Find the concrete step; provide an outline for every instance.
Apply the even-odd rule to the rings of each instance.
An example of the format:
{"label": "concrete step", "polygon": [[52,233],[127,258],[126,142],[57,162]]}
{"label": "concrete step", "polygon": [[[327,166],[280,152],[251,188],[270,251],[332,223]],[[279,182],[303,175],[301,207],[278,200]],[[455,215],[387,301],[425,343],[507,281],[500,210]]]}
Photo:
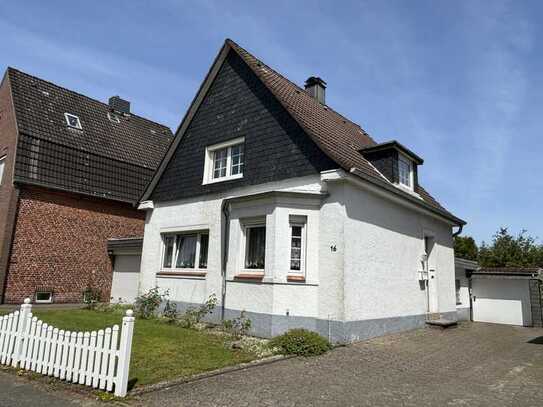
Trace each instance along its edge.
{"label": "concrete step", "polygon": [[435,319],[426,321],[426,323],[429,327],[433,328],[444,329],[456,327],[458,324],[458,322],[454,320],[450,320],[442,318],[438,318],[440,319]]}

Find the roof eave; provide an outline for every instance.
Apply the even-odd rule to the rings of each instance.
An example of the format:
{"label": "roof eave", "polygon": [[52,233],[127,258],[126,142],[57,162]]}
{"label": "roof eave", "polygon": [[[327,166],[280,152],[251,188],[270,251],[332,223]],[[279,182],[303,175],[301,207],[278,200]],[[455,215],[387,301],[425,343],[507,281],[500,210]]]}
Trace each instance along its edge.
{"label": "roof eave", "polygon": [[414,153],[414,152],[395,140],[377,144],[373,146],[369,146],[361,149],[358,151],[363,154],[386,150],[389,149],[395,149],[403,154],[407,156],[417,163],[419,165],[423,165],[424,161],[421,157]]}

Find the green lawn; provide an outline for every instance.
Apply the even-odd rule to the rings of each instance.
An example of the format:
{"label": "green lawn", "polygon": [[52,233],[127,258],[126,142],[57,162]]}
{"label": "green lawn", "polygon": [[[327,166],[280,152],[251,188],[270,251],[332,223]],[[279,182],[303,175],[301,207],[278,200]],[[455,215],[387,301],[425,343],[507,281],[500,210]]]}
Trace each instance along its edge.
{"label": "green lawn", "polygon": [[[224,345],[225,338],[210,333],[187,329],[154,320],[148,320],[136,319],[130,371],[130,381],[136,385],[144,385],[178,377],[185,377],[211,370],[252,360],[257,357],[252,354],[238,350],[229,350]],[[64,330],[89,331],[101,329],[114,324],[121,326],[122,315],[118,314],[83,310],[35,310],[34,314],[47,323]]]}

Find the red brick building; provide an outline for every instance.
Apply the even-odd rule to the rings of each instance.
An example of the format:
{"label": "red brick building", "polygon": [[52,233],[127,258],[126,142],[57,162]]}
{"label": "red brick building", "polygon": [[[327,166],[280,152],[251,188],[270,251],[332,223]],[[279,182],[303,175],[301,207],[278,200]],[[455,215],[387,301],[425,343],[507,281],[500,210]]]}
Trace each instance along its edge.
{"label": "red brick building", "polygon": [[130,113],[130,103],[114,96],[106,104],[8,67],[0,86],[0,301],[4,303],[19,303],[26,297],[57,302],[81,302],[85,288],[99,289],[104,299],[108,298],[111,287],[112,267],[107,248],[107,239],[143,236],[144,214],[134,206],[161,160],[173,137],[171,131],[166,127]]}

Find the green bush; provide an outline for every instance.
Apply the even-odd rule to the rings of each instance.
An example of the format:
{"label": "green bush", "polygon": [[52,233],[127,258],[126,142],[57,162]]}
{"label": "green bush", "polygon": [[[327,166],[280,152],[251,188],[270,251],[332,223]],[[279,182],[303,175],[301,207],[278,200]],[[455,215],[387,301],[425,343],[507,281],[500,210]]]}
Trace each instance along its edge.
{"label": "green bush", "polygon": [[154,288],[149,290],[148,292],[136,297],[134,305],[135,311],[137,316],[143,319],[148,319],[156,316],[157,311],[162,302],[166,300],[168,296],[168,291],[161,294],[157,286]]}
{"label": "green bush", "polygon": [[85,308],[87,309],[94,310],[99,302],[101,301],[101,291],[97,288],[89,286],[88,285],[82,293],[83,297],[83,303],[85,304]]}
{"label": "green bush", "polygon": [[233,336],[233,337],[238,339],[247,334],[251,327],[252,323],[250,319],[245,316],[245,311],[243,310],[238,317],[231,320],[227,320],[223,321],[223,326],[224,330]]}
{"label": "green bush", "polygon": [[181,317],[179,317],[179,322],[182,327],[189,328],[193,328],[202,321],[205,316],[212,313],[218,302],[216,295],[212,294],[205,302],[197,307],[189,307]]}
{"label": "green bush", "polygon": [[314,356],[322,354],[331,349],[333,347],[328,340],[316,333],[305,329],[292,329],[283,334],[272,339],[270,342],[271,347],[280,349],[281,353],[286,354],[290,354],[302,356]]}

